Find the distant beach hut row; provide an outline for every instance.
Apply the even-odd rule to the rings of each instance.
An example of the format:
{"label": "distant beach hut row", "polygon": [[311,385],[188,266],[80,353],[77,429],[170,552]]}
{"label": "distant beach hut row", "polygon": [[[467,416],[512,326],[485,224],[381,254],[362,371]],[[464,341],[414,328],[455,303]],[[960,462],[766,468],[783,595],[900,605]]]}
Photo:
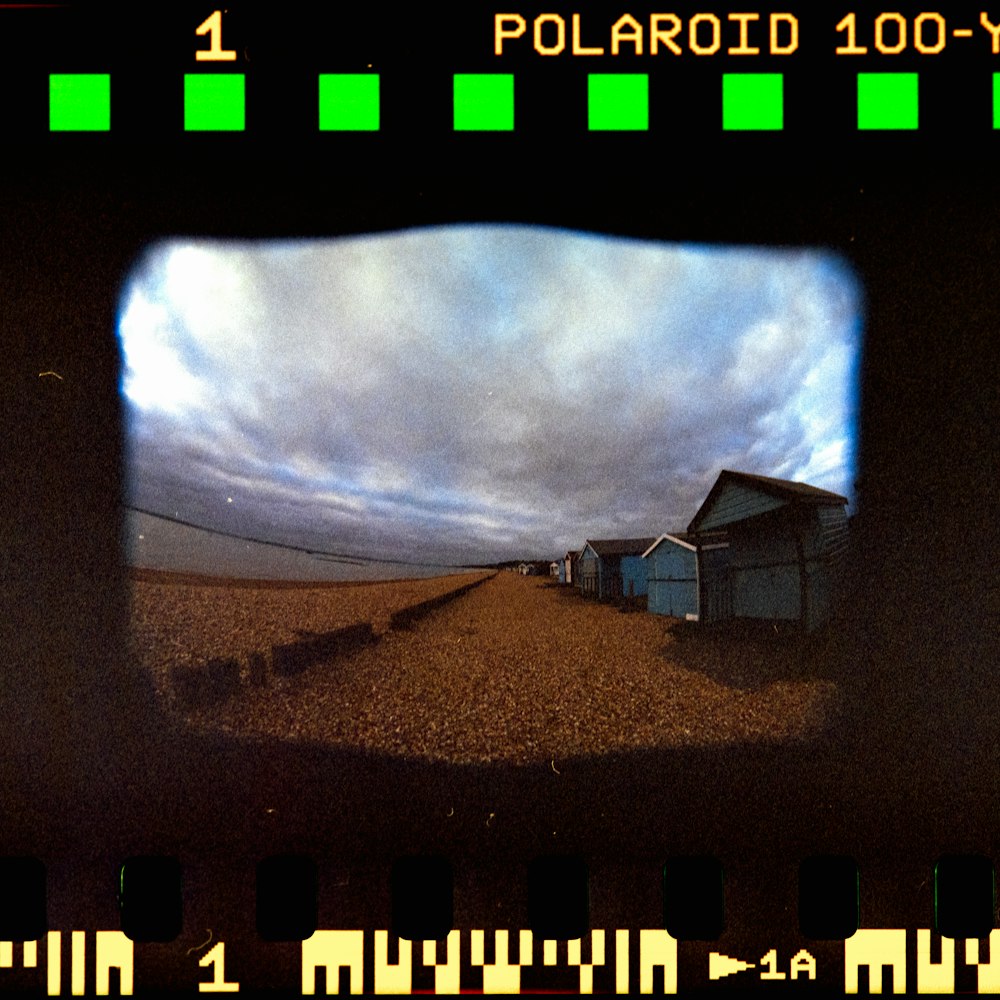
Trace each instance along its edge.
{"label": "distant beach hut row", "polygon": [[806,484],[724,469],[687,528],[647,538],[588,540],[580,553],[570,552],[558,563],[559,582],[576,585],[582,594],[606,601],[646,595],[648,611],[705,623],[738,618],[797,622],[808,632],[830,619],[839,572],[847,546],[846,497]]}

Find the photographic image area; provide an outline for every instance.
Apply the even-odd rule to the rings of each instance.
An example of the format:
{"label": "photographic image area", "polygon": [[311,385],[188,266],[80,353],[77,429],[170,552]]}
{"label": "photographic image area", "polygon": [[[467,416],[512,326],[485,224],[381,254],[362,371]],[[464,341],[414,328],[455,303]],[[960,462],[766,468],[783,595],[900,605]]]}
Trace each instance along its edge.
{"label": "photographic image area", "polygon": [[137,262],[122,291],[119,318],[128,466],[124,550],[130,573],[132,655],[177,723],[220,733],[443,764],[540,766],[633,753],[801,743],[823,738],[841,703],[832,651],[845,624],[839,586],[855,509],[857,386],[862,327],[860,286],[844,260],[829,252],[660,243],[525,225],[460,225],[312,241],[158,243]]}

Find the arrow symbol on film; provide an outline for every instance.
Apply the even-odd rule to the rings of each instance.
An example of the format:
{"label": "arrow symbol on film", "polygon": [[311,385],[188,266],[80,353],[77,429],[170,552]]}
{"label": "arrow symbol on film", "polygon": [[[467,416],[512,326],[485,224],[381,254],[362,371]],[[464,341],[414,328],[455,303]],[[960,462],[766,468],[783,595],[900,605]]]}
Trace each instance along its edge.
{"label": "arrow symbol on film", "polygon": [[715,952],[709,952],[709,980],[716,980],[731,974],[755,967],[754,963],[749,963]]}

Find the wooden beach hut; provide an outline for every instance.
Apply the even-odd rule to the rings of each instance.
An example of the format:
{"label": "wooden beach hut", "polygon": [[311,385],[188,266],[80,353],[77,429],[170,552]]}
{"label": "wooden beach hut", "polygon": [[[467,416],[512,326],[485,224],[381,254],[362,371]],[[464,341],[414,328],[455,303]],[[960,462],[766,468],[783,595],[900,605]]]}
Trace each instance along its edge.
{"label": "wooden beach hut", "polygon": [[570,584],[574,583],[574,568],[580,553],[572,550],[567,552],[563,558],[559,561],[559,582],[562,584]]}
{"label": "wooden beach hut", "polygon": [[645,538],[602,540],[588,540],[578,559],[579,586],[583,594],[605,600],[612,600],[634,596],[641,596],[647,594],[647,565],[642,556],[656,538]]}
{"label": "wooden beach hut", "polygon": [[642,555],[648,566],[648,607],[649,612],[704,622],[729,618],[731,613],[728,574],[728,542],[723,532],[708,532],[701,536],[678,531],[661,535]]}
{"label": "wooden beach hut", "polygon": [[707,497],[688,526],[689,536],[724,530],[728,539],[728,577],[732,617],[798,622],[805,631],[815,629],[830,618],[839,570],[847,545],[846,497],[807,484],[723,469]]}

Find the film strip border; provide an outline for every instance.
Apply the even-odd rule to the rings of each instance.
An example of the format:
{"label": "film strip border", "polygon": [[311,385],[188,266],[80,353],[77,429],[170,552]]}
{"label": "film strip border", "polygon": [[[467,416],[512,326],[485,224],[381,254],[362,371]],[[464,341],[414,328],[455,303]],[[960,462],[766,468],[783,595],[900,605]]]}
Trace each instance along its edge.
{"label": "film strip border", "polygon": [[[786,73],[721,73],[710,86],[722,92],[714,127],[723,132],[782,132],[786,127]],[[857,72],[852,99],[857,132],[909,132],[921,128],[921,74],[914,72]],[[577,99],[585,109],[587,132],[646,132],[651,130],[651,106],[650,75],[646,73],[588,73]],[[379,73],[318,73],[314,94],[301,100],[317,104],[316,132],[379,132],[382,127],[382,81]],[[246,132],[248,127],[247,73],[190,73],[184,75],[179,89],[183,111],[183,132],[219,133]],[[50,133],[112,132],[112,73],[50,73],[48,80],[48,129]],[[516,132],[516,73],[454,73],[452,79],[451,121],[454,132]],[[990,94],[990,116],[980,115],[979,131],[1000,130],[1000,71],[978,80],[980,104],[984,93]],[[668,115],[660,116],[659,128],[670,128]]]}
{"label": "film strip border", "polygon": [[[726,925],[725,872],[711,856],[671,858],[662,867],[663,927],[634,929],[591,927],[587,863],[574,856],[540,856],[527,866],[528,929],[487,929],[454,927],[454,873],[446,857],[400,857],[391,868],[391,926],[386,929],[324,929],[318,922],[318,865],[306,855],[275,855],[258,863],[254,877],[256,941],[296,946],[285,950],[287,986],[308,994],[326,991],[405,993],[414,991],[508,993],[544,991],[675,993],[679,987],[679,942],[718,942]],[[731,983],[817,981],[817,958],[824,958],[827,986],[833,971],[845,992],[857,992],[864,979],[872,992],[882,991],[885,966],[890,967],[894,993],[915,983],[919,992],[955,992],[959,975],[980,992],[1000,991],[1000,930],[994,929],[995,873],[991,860],[975,854],[940,857],[931,874],[934,929],[862,928],[859,868],[847,856],[813,856],[798,866],[798,924],[806,947],[771,947],[759,956],[707,950],[706,984],[731,979]],[[0,991],[4,990],[2,970],[34,970],[36,987],[43,982],[49,995],[71,994],[108,994],[114,969],[120,994],[133,993],[138,962],[134,945],[174,943],[183,930],[183,870],[176,857],[144,856],[129,858],[118,867],[119,929],[71,930],[67,957],[63,932],[47,927],[45,866],[35,858],[0,859],[0,875],[5,889],[0,910]],[[237,992],[241,977],[226,967],[226,940],[209,931],[205,940],[181,955],[182,973],[169,985],[204,992]],[[809,943],[842,943],[842,964],[830,968],[830,948],[820,950]]]}
{"label": "film strip border", "polygon": [[436,23],[411,12],[384,24],[374,15],[338,14],[335,25],[319,32],[303,17],[280,21],[237,8],[173,10],[135,23],[143,45],[115,45],[108,33],[122,24],[112,15],[55,4],[46,16],[0,9],[0,80],[16,98],[7,102],[0,121],[5,138],[22,141],[84,134],[115,139],[174,141],[189,135],[308,140],[327,135],[441,140],[451,134],[473,134],[539,141],[600,133],[649,135],[659,142],[758,135],[770,146],[805,138],[863,144],[869,137],[954,137],[989,149],[1000,124],[1000,15],[985,10],[845,13],[737,11],[605,15],[471,11]]}
{"label": "film strip border", "polygon": [[[416,991],[447,995],[470,991],[486,994],[569,993],[570,989],[524,989],[523,972],[535,965],[578,970],[577,993],[587,995],[595,993],[595,972],[606,972],[613,993],[678,993],[677,940],[662,929],[591,931],[586,940],[536,940],[530,930],[451,931],[444,941],[393,939],[385,929],[367,933],[361,930],[318,930],[302,942],[298,982],[288,985],[305,995],[336,992],[363,993],[368,969],[375,994],[408,994]],[[955,941],[940,939],[941,960],[932,960],[931,930],[917,929],[915,975],[908,976],[906,929],[860,929],[844,945],[843,986],[845,993],[857,993],[865,977],[872,992],[883,992],[886,966],[891,974],[893,992],[902,993],[915,982],[918,993],[955,993]],[[88,934],[77,930],[70,933],[69,979],[71,995],[88,994],[109,995],[114,976],[120,996],[135,993],[135,944],[122,931],[100,930],[93,934],[92,981],[88,973]],[[708,979],[713,982],[756,968],[759,982],[809,983],[817,980],[816,958],[804,947],[787,960],[787,972],[773,948],[755,963],[710,951]],[[189,984],[201,993],[235,993],[249,985],[227,976],[225,941],[210,942],[197,958],[198,979]],[[965,941],[964,962],[976,968],[978,993],[1000,992],[1000,930],[989,935],[990,961],[980,961],[979,940]],[[45,938],[45,987],[49,996],[65,994],[63,933],[51,930]],[[38,942],[24,942],[20,956],[25,968],[39,967]],[[13,966],[14,950],[10,942],[0,942],[0,970]],[[427,988],[415,987],[415,978],[428,981]]]}

